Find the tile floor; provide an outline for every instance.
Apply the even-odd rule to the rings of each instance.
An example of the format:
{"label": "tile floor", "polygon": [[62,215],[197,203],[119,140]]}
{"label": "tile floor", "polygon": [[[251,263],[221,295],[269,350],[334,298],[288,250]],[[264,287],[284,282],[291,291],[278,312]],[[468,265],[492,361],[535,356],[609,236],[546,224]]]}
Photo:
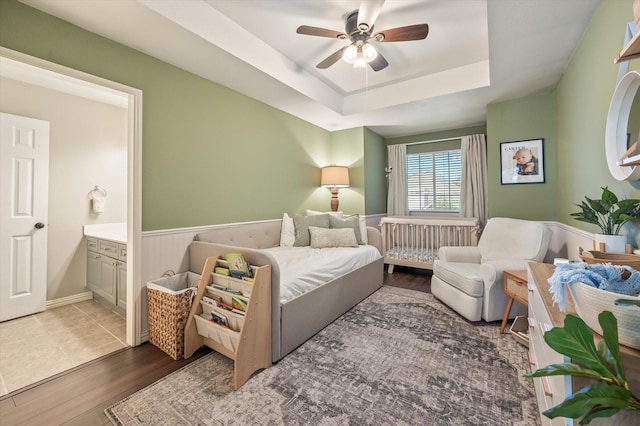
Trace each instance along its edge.
{"label": "tile floor", "polygon": [[87,362],[126,346],[126,323],[125,319],[102,305],[90,300],[56,308],[32,315],[0,323],[0,396]]}

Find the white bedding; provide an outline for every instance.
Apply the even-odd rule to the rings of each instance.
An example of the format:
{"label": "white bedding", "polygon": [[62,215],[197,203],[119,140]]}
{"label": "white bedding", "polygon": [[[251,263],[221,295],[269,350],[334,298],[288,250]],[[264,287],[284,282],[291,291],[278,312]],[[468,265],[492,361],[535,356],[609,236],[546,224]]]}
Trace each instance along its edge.
{"label": "white bedding", "polygon": [[266,249],[277,261],[280,271],[280,301],[283,303],[319,286],[376,260],[382,257],[374,246],[366,245],[361,245],[356,248],[332,248],[314,249],[310,247],[277,247]]}

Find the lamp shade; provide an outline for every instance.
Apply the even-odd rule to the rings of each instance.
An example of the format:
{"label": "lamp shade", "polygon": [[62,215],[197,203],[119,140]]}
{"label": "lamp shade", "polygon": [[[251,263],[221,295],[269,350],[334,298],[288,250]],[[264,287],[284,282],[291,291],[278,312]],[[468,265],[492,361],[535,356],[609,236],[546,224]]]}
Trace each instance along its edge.
{"label": "lamp shade", "polygon": [[343,166],[328,166],[322,168],[321,179],[321,187],[349,187],[349,177],[348,168]]}

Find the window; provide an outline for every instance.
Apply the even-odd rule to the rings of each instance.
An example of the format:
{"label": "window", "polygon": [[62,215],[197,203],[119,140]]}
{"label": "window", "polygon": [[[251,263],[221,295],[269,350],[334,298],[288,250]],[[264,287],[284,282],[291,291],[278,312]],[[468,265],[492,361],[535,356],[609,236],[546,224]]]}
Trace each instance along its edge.
{"label": "window", "polygon": [[407,194],[409,211],[459,211],[460,207],[461,177],[461,150],[454,150],[442,151],[407,155]]}

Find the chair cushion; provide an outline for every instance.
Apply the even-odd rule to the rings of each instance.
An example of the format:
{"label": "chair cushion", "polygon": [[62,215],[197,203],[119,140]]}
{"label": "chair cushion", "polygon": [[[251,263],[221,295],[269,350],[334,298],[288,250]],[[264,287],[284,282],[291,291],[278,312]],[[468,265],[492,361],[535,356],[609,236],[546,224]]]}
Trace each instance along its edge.
{"label": "chair cushion", "polygon": [[444,262],[437,260],[434,263],[433,274],[448,284],[473,297],[483,297],[484,291],[484,286],[482,278],[480,274],[480,264],[449,262]]}
{"label": "chair cushion", "polygon": [[496,217],[489,220],[484,229],[478,245],[482,258],[482,262],[494,260],[521,260],[542,261],[547,251],[550,237],[550,232],[543,223],[539,222],[517,219]]}

